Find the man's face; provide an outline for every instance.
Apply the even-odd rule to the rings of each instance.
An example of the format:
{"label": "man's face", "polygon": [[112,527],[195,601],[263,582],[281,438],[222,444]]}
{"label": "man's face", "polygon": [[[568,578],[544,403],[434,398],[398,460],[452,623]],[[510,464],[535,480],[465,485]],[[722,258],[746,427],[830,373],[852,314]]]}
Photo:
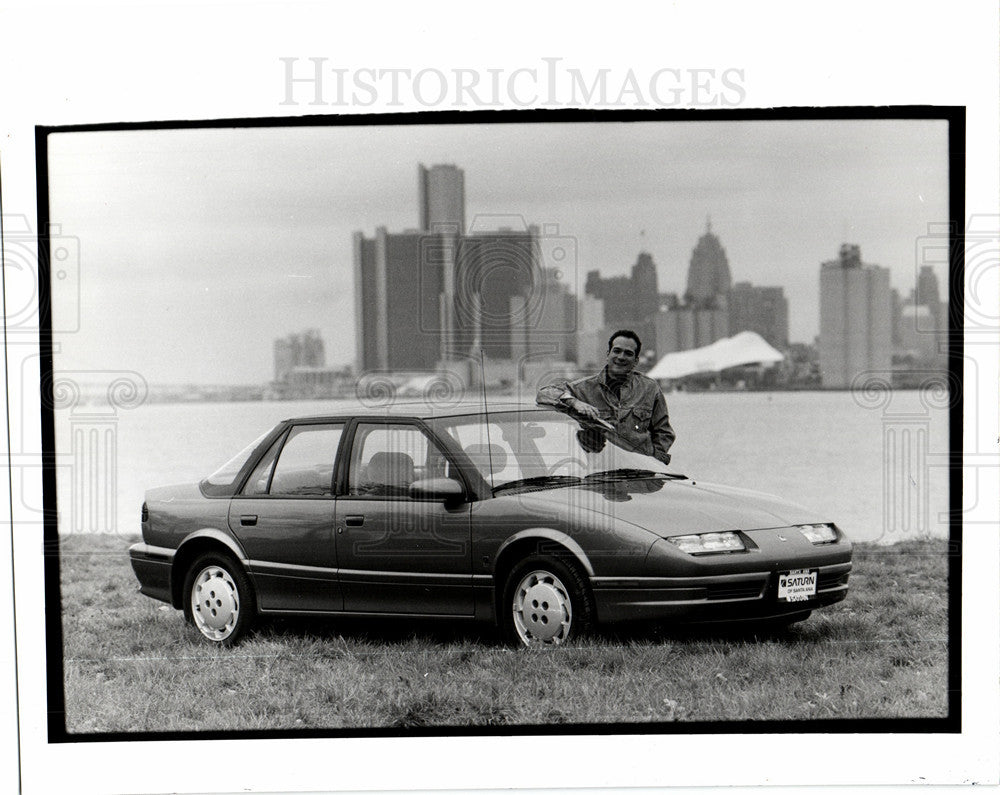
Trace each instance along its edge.
{"label": "man's face", "polygon": [[633,370],[637,363],[637,345],[633,339],[626,337],[614,337],[607,359],[607,366],[609,374],[615,377],[625,376]]}

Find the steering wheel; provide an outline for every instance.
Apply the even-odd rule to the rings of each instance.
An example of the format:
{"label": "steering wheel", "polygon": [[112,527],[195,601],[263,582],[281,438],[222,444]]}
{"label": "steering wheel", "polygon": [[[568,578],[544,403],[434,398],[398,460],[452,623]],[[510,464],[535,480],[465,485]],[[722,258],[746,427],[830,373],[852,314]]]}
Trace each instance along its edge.
{"label": "steering wheel", "polygon": [[586,470],[586,462],[576,457],[569,456],[561,459],[548,469],[547,475],[554,475],[562,467],[574,466],[582,470]]}

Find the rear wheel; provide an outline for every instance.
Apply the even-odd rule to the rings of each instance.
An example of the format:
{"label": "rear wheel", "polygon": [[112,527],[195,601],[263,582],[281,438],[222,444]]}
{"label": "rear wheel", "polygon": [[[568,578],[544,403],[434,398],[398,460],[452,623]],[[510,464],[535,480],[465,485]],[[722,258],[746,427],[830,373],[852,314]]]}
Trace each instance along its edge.
{"label": "rear wheel", "polygon": [[575,562],[548,555],[531,555],[516,565],[507,577],[501,607],[501,626],[505,641],[516,646],[539,647],[560,645],[588,631],[593,621],[593,604],[583,575]]}
{"label": "rear wheel", "polygon": [[234,645],[248,632],[255,615],[254,597],[249,580],[238,562],[227,554],[210,552],[197,558],[188,571],[184,587],[184,615],[207,640],[223,645]]}

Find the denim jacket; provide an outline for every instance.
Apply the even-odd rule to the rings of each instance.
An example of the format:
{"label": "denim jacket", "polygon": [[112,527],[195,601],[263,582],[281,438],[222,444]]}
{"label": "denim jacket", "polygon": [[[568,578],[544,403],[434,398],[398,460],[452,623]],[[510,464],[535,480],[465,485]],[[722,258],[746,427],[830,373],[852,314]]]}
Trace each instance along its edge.
{"label": "denim jacket", "polygon": [[568,382],[563,382],[539,388],[536,399],[537,404],[569,408],[567,398],[572,397],[594,406],[600,413],[600,417],[613,425],[618,435],[643,453],[654,456],[665,464],[670,462],[669,449],[676,436],[670,424],[665,398],[656,382],[645,376],[634,372],[630,373],[620,390],[620,398],[616,398],[607,381],[607,368],[595,375]]}

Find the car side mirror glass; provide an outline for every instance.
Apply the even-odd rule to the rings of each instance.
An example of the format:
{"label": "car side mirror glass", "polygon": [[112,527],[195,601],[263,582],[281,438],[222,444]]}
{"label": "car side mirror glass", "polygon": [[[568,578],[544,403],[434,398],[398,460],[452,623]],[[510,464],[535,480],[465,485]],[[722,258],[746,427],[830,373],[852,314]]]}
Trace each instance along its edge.
{"label": "car side mirror glass", "polygon": [[412,499],[419,500],[442,500],[446,502],[457,502],[464,496],[464,487],[458,482],[450,478],[429,478],[415,481],[409,486],[409,494]]}

